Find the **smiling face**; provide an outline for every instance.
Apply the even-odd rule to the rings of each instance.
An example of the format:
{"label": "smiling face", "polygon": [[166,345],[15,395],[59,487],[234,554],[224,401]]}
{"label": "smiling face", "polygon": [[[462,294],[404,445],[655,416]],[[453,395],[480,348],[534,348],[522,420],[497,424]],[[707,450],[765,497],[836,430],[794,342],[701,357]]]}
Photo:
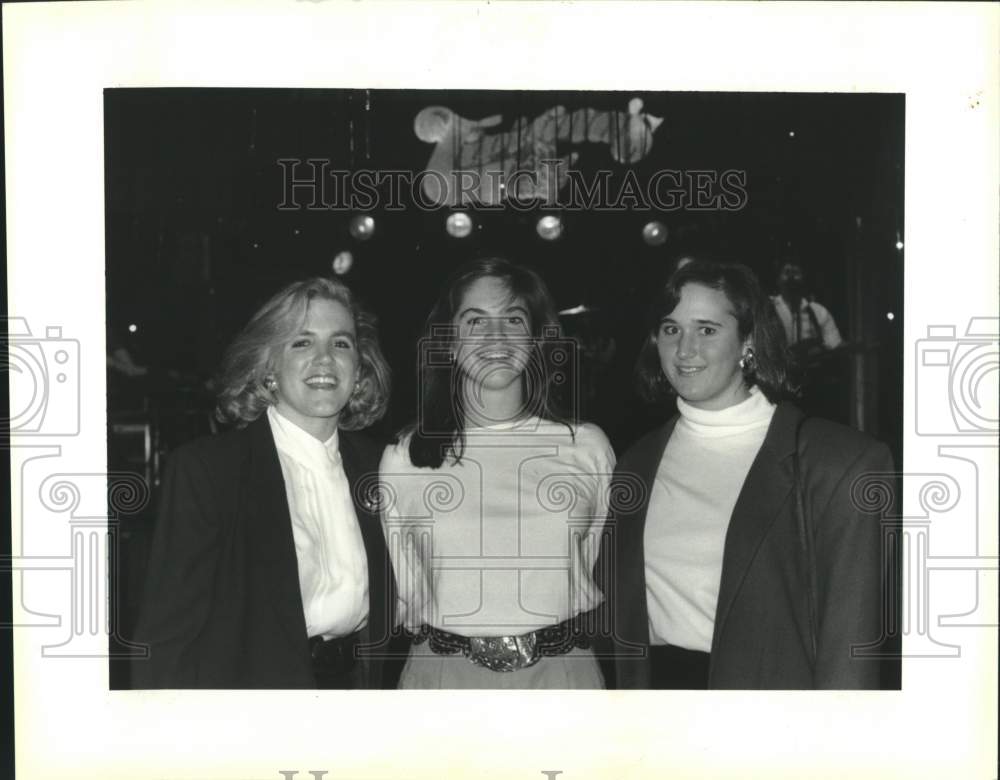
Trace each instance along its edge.
{"label": "smiling face", "polygon": [[359,358],[354,320],[348,308],[338,301],[316,298],[309,303],[305,320],[300,332],[279,348],[273,372],[276,380],[276,411],[323,442],[335,433],[339,416],[351,397],[358,375]]}
{"label": "smiling face", "polygon": [[697,408],[708,410],[721,410],[741,402],[749,396],[749,389],[745,383],[739,361],[745,349],[750,346],[749,339],[740,338],[738,323],[728,299],[723,292],[690,282],[681,289],[680,299],[675,309],[664,317],[654,337],[663,371],[674,390],[684,401]]}
{"label": "smiling face", "polygon": [[520,394],[520,378],[527,366],[530,354],[531,323],[526,305],[519,298],[513,298],[503,281],[494,277],[483,277],[472,282],[463,295],[452,323],[457,326],[459,343],[456,355],[457,366],[464,379],[476,389],[498,391],[513,387]]}

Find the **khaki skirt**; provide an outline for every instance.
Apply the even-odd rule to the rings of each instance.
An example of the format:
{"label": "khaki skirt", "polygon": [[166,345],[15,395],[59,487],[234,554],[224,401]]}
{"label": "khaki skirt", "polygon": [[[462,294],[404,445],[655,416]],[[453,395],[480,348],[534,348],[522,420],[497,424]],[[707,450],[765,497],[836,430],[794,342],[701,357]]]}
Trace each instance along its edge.
{"label": "khaki skirt", "polygon": [[590,649],[576,648],[562,655],[542,658],[532,666],[512,672],[496,672],[473,663],[460,654],[442,655],[433,653],[425,642],[411,648],[398,685],[399,689],[551,689],[558,690],[581,689],[603,689],[605,685],[597,660]]}

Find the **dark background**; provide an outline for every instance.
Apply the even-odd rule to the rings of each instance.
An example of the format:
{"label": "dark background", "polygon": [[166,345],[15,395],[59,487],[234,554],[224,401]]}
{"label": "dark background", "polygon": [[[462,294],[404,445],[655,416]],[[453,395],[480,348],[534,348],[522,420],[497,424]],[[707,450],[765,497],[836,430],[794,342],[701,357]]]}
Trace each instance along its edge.
{"label": "dark background", "polygon": [[[162,459],[177,443],[212,431],[210,379],[227,344],[255,310],[284,284],[307,275],[330,275],[332,258],[344,248],[354,252],[355,265],[344,278],[380,318],[383,347],[395,377],[391,409],[374,434],[388,437],[415,415],[415,347],[421,325],[448,271],[477,251],[492,248],[536,269],[547,279],[560,310],[584,304],[594,312],[563,319],[567,333],[615,347],[601,365],[579,356],[587,385],[578,412],[601,425],[619,452],[671,410],[644,408],[631,390],[631,370],[642,338],[643,303],[680,256],[704,254],[747,263],[772,293],[777,270],[786,258],[802,262],[814,297],[830,310],[850,347],[831,374],[821,411],[885,441],[902,463],[903,253],[895,244],[903,232],[904,96],[879,94],[459,92],[374,90],[120,89],[105,91],[106,175],[107,321],[109,353],[123,349],[149,373],[133,378],[109,367],[109,468],[141,471],[155,485]],[[446,209],[371,210],[376,226],[372,239],[359,242],[349,234],[350,210],[278,210],[284,194],[280,158],[325,158],[334,169],[423,170],[434,148],[415,137],[412,119],[426,105],[445,105],[467,119],[502,113],[507,129],[517,117],[531,119],[555,105],[625,111],[631,97],[642,97],[646,113],[662,118],[651,153],[633,168],[641,182],[660,169],[746,171],[748,200],[740,211],[563,212],[564,234],[547,242],[534,231],[538,213],[508,209],[472,211],[478,227],[469,238],[455,239],[445,232]],[[148,510],[120,518],[119,633],[127,634],[139,593],[152,518]],[[575,167],[587,174],[605,168],[618,183],[626,169],[612,160],[607,145],[586,145]],[[645,245],[640,229],[653,218],[669,227],[666,245]],[[112,663],[112,687],[124,682]]]}

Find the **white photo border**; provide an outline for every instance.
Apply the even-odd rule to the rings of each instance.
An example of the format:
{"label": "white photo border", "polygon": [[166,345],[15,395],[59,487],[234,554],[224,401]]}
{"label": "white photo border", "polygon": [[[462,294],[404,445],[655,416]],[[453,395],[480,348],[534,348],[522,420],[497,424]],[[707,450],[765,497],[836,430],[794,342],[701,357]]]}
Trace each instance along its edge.
{"label": "white photo border", "polygon": [[[15,619],[29,615],[15,631],[16,742],[19,777],[264,778],[329,776],[336,777],[627,778],[653,776],[990,776],[996,771],[996,628],[940,621],[976,606],[996,617],[997,571],[944,570],[934,576],[929,611],[937,640],[960,645],[960,657],[905,658],[901,693],[611,692],[137,692],[109,690],[107,659],[42,655],[66,633],[72,571],[57,562],[72,552],[65,524],[50,520],[52,500],[26,489],[29,473],[99,477],[106,461],[103,89],[118,87],[341,87],[366,88],[897,92],[906,94],[905,465],[911,475],[947,474],[963,497],[935,529],[933,553],[956,560],[969,557],[972,537],[992,541],[974,554],[996,561],[996,439],[916,435],[915,389],[924,373],[915,356],[929,326],[953,325],[960,337],[971,317],[998,317],[998,169],[1000,12],[991,4],[380,2],[113,2],[4,5],[4,78],[9,312],[42,333],[52,326],[79,346],[80,433],[11,445],[13,549],[44,563],[15,574]],[[87,493],[75,515],[100,528],[101,503]],[[978,446],[973,467],[938,448]],[[922,504],[907,491],[906,515],[920,519]]]}

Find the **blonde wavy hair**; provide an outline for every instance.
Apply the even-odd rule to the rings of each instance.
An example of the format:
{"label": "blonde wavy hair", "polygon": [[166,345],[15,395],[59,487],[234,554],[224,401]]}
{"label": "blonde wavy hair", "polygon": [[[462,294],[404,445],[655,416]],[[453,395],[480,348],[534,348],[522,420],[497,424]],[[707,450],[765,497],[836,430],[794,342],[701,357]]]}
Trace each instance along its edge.
{"label": "blonde wavy hair", "polygon": [[338,427],[345,430],[358,430],[370,426],[385,414],[390,394],[390,371],[378,343],[376,318],[360,306],[347,286],[334,279],[315,277],[293,283],[276,294],[257,311],[227,349],[215,380],[217,391],[216,418],[241,428],[256,419],[275,402],[274,394],[266,385],[267,378],[275,371],[280,350],[300,331],[305,321],[310,302],[316,298],[342,303],[353,316],[359,357],[357,388],[339,417]]}

